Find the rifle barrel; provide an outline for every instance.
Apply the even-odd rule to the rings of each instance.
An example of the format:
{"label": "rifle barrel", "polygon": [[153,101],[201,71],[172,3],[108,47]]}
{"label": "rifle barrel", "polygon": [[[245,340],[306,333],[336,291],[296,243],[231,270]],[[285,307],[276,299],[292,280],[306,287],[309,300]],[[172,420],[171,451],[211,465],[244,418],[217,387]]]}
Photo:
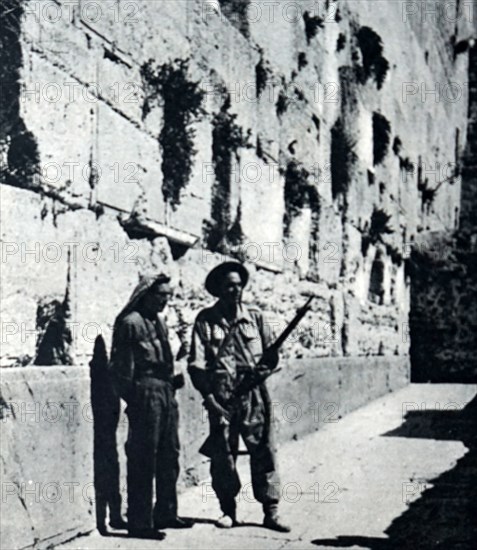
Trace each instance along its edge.
{"label": "rifle barrel", "polygon": [[306,303],[302,307],[298,309],[295,316],[283,331],[277,339],[273,345],[275,348],[279,349],[290,335],[292,332],[298,325],[309,310],[310,309],[310,305],[314,297],[315,296],[310,296]]}

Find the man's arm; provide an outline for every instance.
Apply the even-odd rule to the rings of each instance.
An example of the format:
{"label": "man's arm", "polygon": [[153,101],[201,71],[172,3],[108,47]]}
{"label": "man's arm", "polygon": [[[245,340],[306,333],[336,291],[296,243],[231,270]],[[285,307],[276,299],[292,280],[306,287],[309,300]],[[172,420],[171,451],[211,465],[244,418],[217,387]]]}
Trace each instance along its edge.
{"label": "man's arm", "polygon": [[194,386],[201,394],[204,400],[204,405],[209,413],[223,419],[226,423],[230,417],[228,411],[221,406],[216,400],[213,394],[213,390],[210,381],[210,374],[207,368],[205,348],[205,324],[197,319],[194,326],[192,337],[192,342],[188,364],[188,371]]}
{"label": "man's arm", "polygon": [[212,391],[206,364],[204,339],[204,327],[202,322],[198,319],[197,319],[193,328],[191,346],[188,362],[188,371],[194,386],[202,395],[205,399]]}

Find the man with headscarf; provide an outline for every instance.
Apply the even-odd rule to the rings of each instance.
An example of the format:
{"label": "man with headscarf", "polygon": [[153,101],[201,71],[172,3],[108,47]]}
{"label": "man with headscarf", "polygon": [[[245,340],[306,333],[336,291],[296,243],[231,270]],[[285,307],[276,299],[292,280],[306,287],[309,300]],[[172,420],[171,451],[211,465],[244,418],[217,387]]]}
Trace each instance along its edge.
{"label": "man with headscarf", "polygon": [[[142,538],[159,538],[157,529],[190,527],[191,523],[177,516],[177,501],[176,486],[179,470],[178,406],[173,391],[184,385],[183,375],[174,376],[173,359],[166,326],[158,314],[164,310],[171,295],[170,278],[164,274],[153,277],[143,277],[128,302],[115,321],[111,362],[111,371],[120,396],[126,401],[129,426],[127,445],[128,527],[130,536]],[[153,509],[153,481],[155,477],[156,503]]]}
{"label": "man with headscarf", "polygon": [[287,533],[290,529],[278,518],[279,484],[275,456],[271,435],[271,409],[269,396],[264,382],[245,392],[237,399],[234,392],[260,361],[270,369],[276,368],[278,361],[278,353],[270,351],[271,333],[259,309],[242,304],[242,291],[248,281],[249,274],[245,267],[237,262],[224,262],[210,272],[205,283],[208,292],[219,299],[213,306],[202,310],[198,315],[194,326],[188,370],[194,386],[202,395],[209,414],[210,435],[200,452],[211,459],[212,486],[217,495],[223,515],[216,523],[217,527],[229,528],[237,524],[235,499],[241,487],[236,467],[240,435],[249,451],[254,496],[262,504],[264,512],[264,527]]}

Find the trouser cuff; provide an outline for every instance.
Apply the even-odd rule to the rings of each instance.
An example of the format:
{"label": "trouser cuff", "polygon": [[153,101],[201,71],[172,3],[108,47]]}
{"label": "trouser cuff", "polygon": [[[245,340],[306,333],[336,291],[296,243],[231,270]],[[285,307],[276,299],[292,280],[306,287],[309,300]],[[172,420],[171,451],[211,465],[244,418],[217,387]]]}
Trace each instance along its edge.
{"label": "trouser cuff", "polygon": [[226,515],[230,517],[234,520],[236,519],[236,504],[235,499],[228,499],[224,500],[220,500],[220,505],[222,512]]}
{"label": "trouser cuff", "polygon": [[276,515],[278,512],[278,502],[269,502],[263,504],[263,511],[265,515],[270,517]]}

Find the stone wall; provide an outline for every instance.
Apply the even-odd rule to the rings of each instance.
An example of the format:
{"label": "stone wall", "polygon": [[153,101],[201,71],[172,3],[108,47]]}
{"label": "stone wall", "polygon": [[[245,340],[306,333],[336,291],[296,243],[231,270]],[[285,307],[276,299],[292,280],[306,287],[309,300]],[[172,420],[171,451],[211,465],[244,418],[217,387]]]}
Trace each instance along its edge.
{"label": "stone wall", "polygon": [[[309,295],[315,295],[312,310],[282,352],[283,371],[271,382],[273,396],[282,404],[313,400],[340,403],[340,415],[409,381],[409,318],[411,292],[407,246],[429,232],[450,231],[459,223],[461,191],[460,161],[467,133],[468,57],[462,45],[469,35],[467,16],[427,24],[420,3],[390,2],[381,10],[372,2],[343,1],[259,2],[223,0],[181,0],[76,2],[7,0],[2,3],[1,72],[5,100],[0,110],[2,279],[0,368],[3,401],[35,402],[87,400],[87,367],[93,348],[98,332],[110,343],[112,324],[142,273],[167,270],[172,275],[175,292],[167,314],[175,350],[186,343],[196,312],[212,302],[202,286],[208,271],[225,258],[245,259],[252,275],[244,299],[262,307],[270,321],[282,326]],[[63,468],[61,478],[86,483],[91,479],[91,423],[68,430],[61,423],[46,432],[37,426],[24,426],[25,438],[20,438],[12,417],[2,430],[3,477],[9,483],[54,479],[53,465]],[[85,501],[58,526],[48,510],[17,500],[11,509],[15,548],[31,546],[35,539],[50,542],[92,527],[92,503]],[[198,434],[183,432],[183,485],[203,478],[205,465],[197,458]],[[183,425],[194,426],[201,409],[190,387],[181,399]],[[279,428],[281,439],[300,436],[317,425],[284,423]],[[418,12],[407,12],[416,3]]]}
{"label": "stone wall", "polygon": [[408,317],[410,292],[403,261],[403,245],[421,232],[454,228],[461,194],[458,170],[433,194],[425,172],[438,164],[455,167],[466,134],[467,88],[462,85],[458,101],[448,101],[449,87],[437,96],[423,94],[435,84],[467,81],[467,55],[452,55],[452,45],[465,29],[466,17],[457,17],[454,25],[422,26],[423,13],[408,14],[405,3],[391,2],[383,14],[368,2],[318,2],[282,3],[271,10],[265,2],[220,2],[192,0],[94,4],[8,0],[6,14],[4,79],[9,97],[2,114],[2,269],[7,284],[2,285],[2,366],[42,363],[82,364],[91,357],[93,339],[100,330],[109,340],[113,319],[135,285],[139,272],[167,269],[172,273],[177,291],[170,317],[172,326],[189,326],[198,308],[211,301],[202,288],[206,272],[227,255],[249,260],[253,280],[245,299],[256,302],[282,324],[309,293],[318,295],[300,333],[285,351],[285,357],[408,355],[409,343],[401,330]]}
{"label": "stone wall", "polygon": [[[93,418],[91,405],[89,372],[86,367],[32,367],[7,369],[2,372],[2,388],[0,402],[0,424],[1,428],[0,453],[2,464],[0,475],[2,510],[0,521],[2,548],[15,550],[29,548],[45,549],[75,536],[95,529],[95,494],[93,482]],[[356,359],[346,358],[324,358],[320,360],[298,360],[289,369],[278,373],[269,382],[272,404],[276,444],[298,438],[331,423],[338,422],[340,418],[368,401],[408,384],[409,366],[406,357]],[[188,381],[186,387],[177,394],[180,409],[181,469],[179,492],[192,485],[197,485],[208,477],[209,461],[197,452],[205,439],[208,424],[197,393]],[[127,418],[122,411],[117,432],[121,478],[120,482],[124,514],[127,508],[126,471],[124,444],[127,434]]]}
{"label": "stone wall", "polygon": [[462,195],[459,227],[451,234],[433,233],[415,242],[411,254],[411,301],[410,324],[412,379],[417,382],[449,382],[474,383],[477,378],[477,313],[474,305],[477,301],[477,218],[475,214],[477,205],[477,154],[477,49],[475,45],[470,51],[469,104],[469,121],[466,148],[463,155],[462,168]]}
{"label": "stone wall", "polygon": [[412,271],[411,308],[409,330],[411,343],[410,356],[412,365],[411,378],[414,382],[433,382],[474,383],[477,377],[477,315],[472,305],[477,301],[477,252],[475,236],[472,243],[469,233],[457,232],[449,237],[438,234],[428,237],[412,254]]}

